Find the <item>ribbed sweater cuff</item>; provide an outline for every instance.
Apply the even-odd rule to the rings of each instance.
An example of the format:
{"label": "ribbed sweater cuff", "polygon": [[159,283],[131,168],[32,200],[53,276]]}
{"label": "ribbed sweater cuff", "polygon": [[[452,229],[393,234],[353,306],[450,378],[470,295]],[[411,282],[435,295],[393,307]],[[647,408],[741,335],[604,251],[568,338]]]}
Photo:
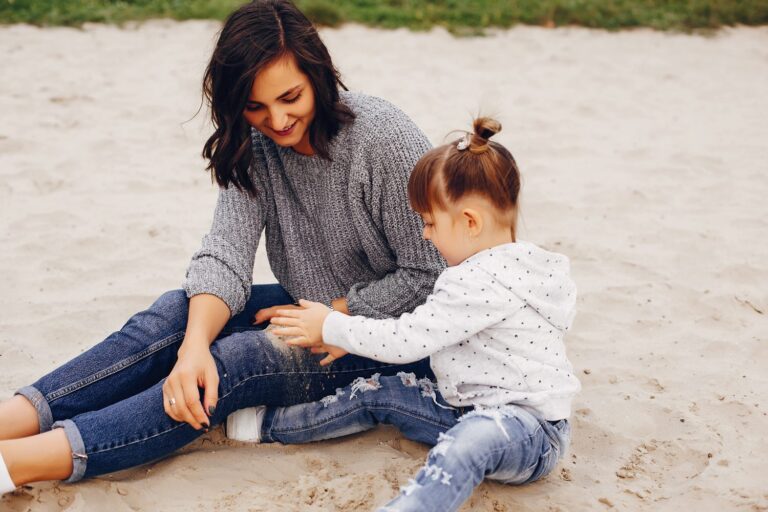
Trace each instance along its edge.
{"label": "ribbed sweater cuff", "polygon": [[199,294],[211,294],[217,296],[226,303],[230,310],[231,317],[243,310],[247,299],[242,283],[235,273],[219,260],[213,257],[203,256],[191,262],[183,288],[189,298]]}
{"label": "ribbed sweater cuff", "polygon": [[[371,304],[363,298],[361,291],[354,287],[346,294],[347,306],[351,316],[363,316],[376,319],[390,318],[395,316],[395,312],[377,309],[371,306]],[[392,304],[380,304],[383,308],[388,306],[392,307]],[[403,308],[403,305],[399,304],[397,306],[398,309]],[[364,289],[369,293],[368,286]],[[387,300],[392,301],[389,296]]]}

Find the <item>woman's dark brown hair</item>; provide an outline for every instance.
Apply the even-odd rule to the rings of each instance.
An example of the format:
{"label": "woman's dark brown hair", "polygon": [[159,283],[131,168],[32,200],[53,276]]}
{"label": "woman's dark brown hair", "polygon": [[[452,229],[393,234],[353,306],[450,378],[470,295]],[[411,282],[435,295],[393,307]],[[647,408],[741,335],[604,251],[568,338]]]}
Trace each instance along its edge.
{"label": "woman's dark brown hair", "polygon": [[309,141],[315,152],[323,158],[330,159],[329,148],[330,142],[344,124],[354,119],[354,113],[339,100],[339,87],[346,90],[326,48],[313,25],[293,3],[287,0],[256,0],[242,6],[230,15],[223,27],[203,80],[203,93],[211,110],[212,121],[215,131],[205,144],[202,155],[209,161],[207,168],[220,186],[226,187],[232,184],[255,195],[256,189],[248,174],[252,159],[250,128],[243,115],[253,84],[256,73],[269,64],[286,55],[292,55],[301,71],[309,77],[315,95],[315,117],[309,129]]}
{"label": "woman's dark brown hair", "polygon": [[489,139],[501,130],[501,124],[496,120],[481,116],[473,121],[473,132],[452,142],[435,148],[424,154],[416,164],[409,179],[408,194],[412,208],[418,213],[431,213],[435,207],[447,211],[447,203],[456,201],[465,196],[473,193],[487,198],[498,209],[500,220],[511,223],[513,238],[515,233],[515,225],[520,187],[520,175],[515,159],[505,147]]}

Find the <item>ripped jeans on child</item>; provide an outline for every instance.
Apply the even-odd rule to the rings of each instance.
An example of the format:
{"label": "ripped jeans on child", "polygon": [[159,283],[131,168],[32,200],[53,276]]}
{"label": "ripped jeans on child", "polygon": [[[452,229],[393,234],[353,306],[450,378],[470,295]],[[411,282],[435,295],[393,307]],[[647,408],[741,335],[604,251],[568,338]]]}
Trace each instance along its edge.
{"label": "ripped jeans on child", "polygon": [[261,441],[297,444],[339,437],[371,429],[378,424],[389,424],[397,427],[408,439],[432,445],[425,464],[393,500],[378,510],[383,511],[456,511],[485,477],[507,484],[522,484],[532,482],[550,473],[567,450],[570,440],[570,426],[567,420],[552,422],[538,418],[523,408],[512,405],[481,409],[455,408],[446,403],[430,379],[417,379],[414,374],[402,372],[395,376],[374,375],[366,379],[361,377],[320,401],[292,406],[266,409],[260,431]]}

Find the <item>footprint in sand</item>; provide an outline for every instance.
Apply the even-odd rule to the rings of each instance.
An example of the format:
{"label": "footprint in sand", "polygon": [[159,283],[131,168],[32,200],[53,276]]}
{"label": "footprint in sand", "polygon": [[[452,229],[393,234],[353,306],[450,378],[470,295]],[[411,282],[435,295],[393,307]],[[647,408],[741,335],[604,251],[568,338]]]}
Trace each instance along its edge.
{"label": "footprint in sand", "polygon": [[616,471],[616,475],[625,486],[625,492],[645,501],[658,494],[659,483],[663,483],[664,487],[672,488],[699,475],[709,464],[711,457],[707,452],[690,448],[674,441],[663,441],[652,439],[636,446],[625,463]]}

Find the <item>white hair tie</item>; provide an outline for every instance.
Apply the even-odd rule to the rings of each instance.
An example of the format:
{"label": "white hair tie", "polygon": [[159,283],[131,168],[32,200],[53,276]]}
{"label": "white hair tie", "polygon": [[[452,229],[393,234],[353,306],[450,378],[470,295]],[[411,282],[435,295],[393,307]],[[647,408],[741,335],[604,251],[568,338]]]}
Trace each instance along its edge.
{"label": "white hair tie", "polygon": [[470,146],[471,136],[468,132],[457,144],[457,150],[461,151],[465,150]]}

